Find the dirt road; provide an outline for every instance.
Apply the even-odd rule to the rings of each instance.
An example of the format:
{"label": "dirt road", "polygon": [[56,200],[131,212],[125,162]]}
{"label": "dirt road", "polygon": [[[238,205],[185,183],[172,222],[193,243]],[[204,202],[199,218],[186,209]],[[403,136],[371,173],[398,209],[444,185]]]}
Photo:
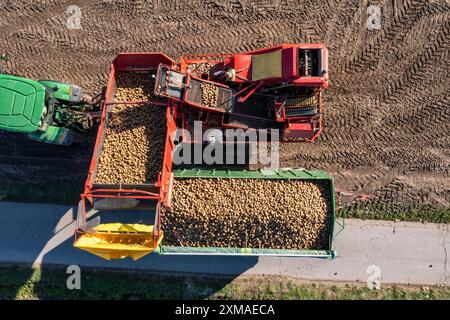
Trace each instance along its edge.
{"label": "dirt road", "polygon": [[[339,188],[370,194],[372,203],[382,204],[401,209],[408,207],[437,208],[448,207],[450,202],[450,85],[447,78],[450,62],[450,3],[444,0],[391,0],[369,1],[365,0],[295,1],[288,0],[266,1],[233,0],[187,1],[170,0],[166,1],[80,1],[42,0],[29,2],[3,1],[0,5],[0,37],[2,52],[11,56],[6,69],[16,74],[36,78],[51,78],[78,83],[92,94],[98,92],[106,83],[110,64],[116,53],[128,51],[162,51],[175,58],[180,54],[191,53],[240,52],[281,43],[322,42],[330,49],[331,87],[325,94],[325,130],[319,140],[312,144],[287,144],[282,147],[282,164],[323,169],[334,175]],[[39,147],[1,135],[0,177],[12,178],[11,172],[20,172],[20,179],[35,179],[31,173],[48,166],[48,159],[60,153],[51,147]],[[11,169],[5,157],[11,148],[23,151],[36,149],[32,156],[41,157],[31,166],[19,162]],[[63,154],[61,163],[66,179],[80,179],[79,170],[85,170],[86,165],[71,161],[72,155]],[[69,30],[66,26],[68,17],[74,15],[66,12],[69,5],[79,5],[81,29]],[[379,6],[382,13],[379,27],[367,10],[369,4]],[[81,163],[91,156],[89,148],[81,147],[73,152]],[[60,179],[60,174],[50,173],[44,182],[51,183]]]}

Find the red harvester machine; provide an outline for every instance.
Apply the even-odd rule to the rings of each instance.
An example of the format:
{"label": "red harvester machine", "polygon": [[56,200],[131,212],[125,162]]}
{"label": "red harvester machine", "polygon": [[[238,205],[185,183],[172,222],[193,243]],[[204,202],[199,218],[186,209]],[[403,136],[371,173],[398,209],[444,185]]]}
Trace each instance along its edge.
{"label": "red harvester machine", "polygon": [[[284,44],[279,46],[233,55],[191,55],[181,57],[178,63],[162,53],[131,53],[119,54],[112,64],[93,156],[84,192],[79,205],[77,227],[75,233],[75,246],[107,259],[130,257],[136,260],[158,248],[162,238],[160,206],[170,204],[171,192],[174,176],[172,172],[172,155],[175,145],[175,138],[178,128],[190,129],[195,121],[202,121],[204,130],[214,128],[221,130],[228,128],[257,129],[280,129],[282,141],[313,141],[320,135],[322,115],[322,90],[328,87],[328,75],[327,50],[322,44]],[[156,105],[165,109],[166,135],[163,165],[157,179],[144,184],[102,184],[96,182],[96,175],[105,137],[111,106],[115,104],[137,104],[134,101],[115,101],[116,75],[120,72],[146,72],[155,78],[154,98],[142,103]],[[202,99],[202,90],[206,83],[217,92],[215,103],[205,106]],[[150,219],[149,223],[129,223],[125,220],[131,217],[135,219],[139,212],[144,221]],[[102,223],[113,215],[116,222],[119,214],[123,215],[122,223]],[[100,213],[103,220],[100,224]]]}
{"label": "red harvester machine", "polygon": [[[191,55],[181,57],[179,63],[175,66],[161,64],[158,69],[155,94],[185,105],[184,112],[180,112],[180,116],[183,120],[183,128],[190,128],[193,121],[202,121],[204,129],[216,128],[269,129],[280,129],[282,141],[301,141],[312,142],[319,136],[322,126],[322,91],[328,87],[328,50],[321,44],[285,44],[241,54],[226,55]],[[213,104],[205,105],[202,101],[202,88],[205,84],[215,89],[217,98]]]}

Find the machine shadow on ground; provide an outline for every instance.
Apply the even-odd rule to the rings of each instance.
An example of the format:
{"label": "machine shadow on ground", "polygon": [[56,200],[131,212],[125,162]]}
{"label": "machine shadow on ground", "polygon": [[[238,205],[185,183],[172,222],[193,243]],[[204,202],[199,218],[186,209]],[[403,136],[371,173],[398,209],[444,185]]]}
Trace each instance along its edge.
{"label": "machine shadow on ground", "polygon": [[[177,256],[152,253],[137,261],[129,259],[108,261],[73,247],[76,208],[58,206],[30,205],[30,210],[17,210],[15,222],[18,231],[9,246],[17,253],[5,252],[5,256],[16,257],[15,261],[20,262],[17,272],[13,272],[9,279],[5,280],[6,273],[1,278],[8,283],[4,298],[27,297],[26,291],[32,292],[32,296],[42,299],[63,299],[68,298],[97,299],[202,299],[207,298],[221,290],[238,276],[256,265],[258,257],[203,256],[183,255]],[[81,290],[68,290],[66,281],[73,273],[67,273],[67,268],[72,265],[80,267]],[[31,214],[42,217],[24,225],[19,222],[28,219]],[[7,245],[6,239],[0,239],[0,243]],[[34,270],[35,266],[40,266],[39,272]]]}

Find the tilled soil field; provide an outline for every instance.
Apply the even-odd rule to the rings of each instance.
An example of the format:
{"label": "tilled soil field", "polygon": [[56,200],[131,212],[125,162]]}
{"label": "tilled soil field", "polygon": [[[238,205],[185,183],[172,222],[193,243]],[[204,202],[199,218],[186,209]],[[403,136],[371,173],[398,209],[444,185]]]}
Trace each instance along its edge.
{"label": "tilled soil field", "polygon": [[[402,210],[415,207],[436,209],[450,207],[450,85],[448,81],[450,36],[450,3],[445,0],[382,0],[378,1],[332,0],[328,1],[304,0],[258,1],[254,0],[166,1],[83,1],[41,0],[37,1],[3,1],[0,5],[0,36],[3,52],[12,58],[6,65],[6,71],[34,78],[49,78],[76,82],[93,95],[106,85],[110,64],[117,53],[128,51],[162,51],[174,58],[189,53],[242,52],[284,42],[323,42],[330,50],[329,58],[331,84],[324,97],[324,133],[313,144],[286,144],[282,146],[281,165],[323,169],[335,176],[337,188],[368,194],[371,203],[390,206]],[[87,172],[86,160],[92,155],[88,144],[68,153],[57,147],[35,144],[13,135],[1,134],[0,179],[42,180],[42,184],[80,178],[79,171]],[[67,29],[68,5],[78,5],[81,11],[80,29]],[[379,27],[370,28],[370,15],[367,10],[368,5],[379,5],[382,14]],[[51,168],[55,161],[59,170]]]}

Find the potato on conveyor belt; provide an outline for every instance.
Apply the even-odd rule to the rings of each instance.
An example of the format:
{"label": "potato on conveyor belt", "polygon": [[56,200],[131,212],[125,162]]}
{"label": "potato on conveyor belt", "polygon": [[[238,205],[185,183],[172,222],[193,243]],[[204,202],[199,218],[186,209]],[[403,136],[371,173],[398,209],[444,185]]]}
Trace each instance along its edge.
{"label": "potato on conveyor belt", "polygon": [[202,105],[208,107],[212,108],[216,108],[217,106],[217,100],[219,91],[218,87],[212,84],[206,82],[202,82],[201,84],[202,100]]}

